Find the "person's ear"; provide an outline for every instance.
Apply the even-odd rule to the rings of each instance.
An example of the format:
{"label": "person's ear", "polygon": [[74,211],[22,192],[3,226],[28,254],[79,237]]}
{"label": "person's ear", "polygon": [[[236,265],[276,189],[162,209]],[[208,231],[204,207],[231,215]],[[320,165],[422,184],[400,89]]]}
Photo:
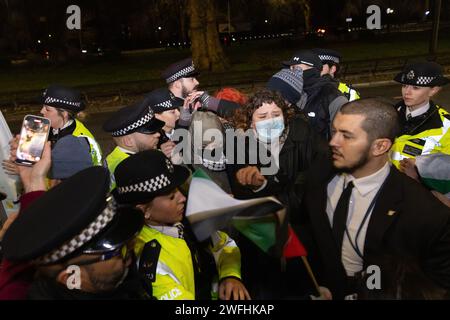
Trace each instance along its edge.
{"label": "person's ear", "polygon": [[173,83],[175,89],[176,88],[177,90],[181,90],[182,88],[182,82],[183,78],[181,78],[177,80]]}
{"label": "person's ear", "polygon": [[135,206],[143,212],[145,220],[149,220],[151,217],[151,210],[149,210],[149,208],[148,204],[139,204]]}
{"label": "person's ear", "polygon": [[56,278],[56,280],[58,283],[64,285],[62,286],[67,286],[68,279],[71,274],[68,271],[67,273],[67,268],[65,268],[61,271],[60,271]]}
{"label": "person's ear", "polygon": [[122,143],[123,143],[125,147],[127,147],[131,149],[135,147],[135,142],[131,135],[127,135],[122,137]]}
{"label": "person's ear", "polygon": [[441,89],[441,87],[434,86],[436,87],[432,87],[430,91],[429,96],[431,98],[438,93]]}
{"label": "person's ear", "polygon": [[334,76],[335,72],[336,74],[337,68],[334,64],[330,69],[330,74]]}
{"label": "person's ear", "polygon": [[63,115],[64,123],[67,123],[69,121],[70,117],[69,112],[65,110],[63,110],[62,115]]}
{"label": "person's ear", "polygon": [[392,145],[391,139],[383,138],[381,139],[376,139],[372,144],[372,154],[375,156],[379,156],[383,155],[389,151]]}

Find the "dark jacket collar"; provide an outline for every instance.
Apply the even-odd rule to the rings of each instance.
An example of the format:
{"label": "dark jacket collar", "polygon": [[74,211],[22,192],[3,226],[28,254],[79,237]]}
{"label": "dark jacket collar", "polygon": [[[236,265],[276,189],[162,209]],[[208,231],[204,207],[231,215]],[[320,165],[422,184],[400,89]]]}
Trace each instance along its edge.
{"label": "dark jacket collar", "polygon": [[430,100],[430,107],[428,111],[423,114],[413,118],[409,120],[406,120],[406,106],[403,101],[400,102],[395,106],[399,113],[399,119],[401,127],[401,136],[406,134],[410,135],[414,135],[427,130],[438,128],[442,127],[443,123],[439,115],[438,108],[433,101]]}

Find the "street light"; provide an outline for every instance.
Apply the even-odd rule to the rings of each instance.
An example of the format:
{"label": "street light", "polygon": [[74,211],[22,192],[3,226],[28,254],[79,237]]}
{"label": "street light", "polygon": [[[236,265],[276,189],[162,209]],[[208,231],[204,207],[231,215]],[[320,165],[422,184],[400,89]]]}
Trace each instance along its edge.
{"label": "street light", "polygon": [[264,22],[267,24],[268,22],[267,18]]}
{"label": "street light", "polygon": [[159,25],[158,30],[161,31],[162,29],[161,25],[160,27]]}
{"label": "street light", "polygon": [[390,14],[394,13],[394,10],[390,8],[387,8],[386,12],[388,13],[386,14]]}
{"label": "street light", "polygon": [[427,16],[430,14],[430,10],[427,10],[425,13],[426,17]]}

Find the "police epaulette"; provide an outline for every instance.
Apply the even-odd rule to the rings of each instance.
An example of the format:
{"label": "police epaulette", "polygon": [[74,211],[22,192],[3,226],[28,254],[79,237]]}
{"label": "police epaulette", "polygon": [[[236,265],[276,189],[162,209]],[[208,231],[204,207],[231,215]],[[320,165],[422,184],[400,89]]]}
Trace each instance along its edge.
{"label": "police epaulette", "polygon": [[448,120],[450,120],[450,114],[444,114],[443,116]]}
{"label": "police epaulette", "polygon": [[156,279],[156,270],[158,262],[161,249],[161,246],[157,240],[152,240],[145,244],[140,257],[139,266],[139,273],[143,279],[148,291],[152,289],[152,284]]}

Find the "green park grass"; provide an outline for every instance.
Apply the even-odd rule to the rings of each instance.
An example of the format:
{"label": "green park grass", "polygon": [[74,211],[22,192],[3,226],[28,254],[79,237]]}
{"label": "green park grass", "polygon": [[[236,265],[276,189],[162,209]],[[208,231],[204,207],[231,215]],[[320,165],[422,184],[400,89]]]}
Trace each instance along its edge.
{"label": "green park grass", "polygon": [[[0,96],[26,91],[39,90],[53,83],[59,83],[71,86],[93,86],[102,85],[111,87],[119,83],[139,81],[155,81],[164,67],[178,60],[191,55],[189,49],[178,49],[168,48],[166,49],[145,51],[140,53],[125,53],[115,59],[99,59],[95,61],[76,62],[62,65],[47,65],[4,67],[0,71]],[[288,59],[296,50],[318,46],[334,48],[342,53],[344,61],[369,60],[391,57],[428,54],[428,32],[388,35],[383,36],[379,35],[375,38],[355,41],[337,42],[303,41],[297,40],[277,39],[237,43],[224,49],[232,65],[225,75],[232,77],[234,73],[246,72],[250,73],[277,69],[280,65],[280,61]],[[438,47],[438,52],[450,52],[450,31],[441,32]],[[222,75],[204,74],[199,77],[213,78]],[[162,79],[160,85],[164,85]]]}

